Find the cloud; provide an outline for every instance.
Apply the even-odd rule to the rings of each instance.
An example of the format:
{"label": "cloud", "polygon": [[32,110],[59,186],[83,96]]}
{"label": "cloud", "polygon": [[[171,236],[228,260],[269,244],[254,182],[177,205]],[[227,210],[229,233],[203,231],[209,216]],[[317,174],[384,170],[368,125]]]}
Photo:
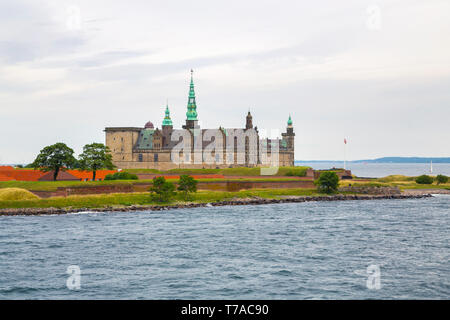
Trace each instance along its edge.
{"label": "cloud", "polygon": [[[85,142],[102,141],[104,126],[141,125],[149,119],[158,125],[163,114],[163,105],[168,97],[174,123],[180,127],[184,119],[190,68],[194,69],[200,120],[207,125],[235,127],[243,122],[249,106],[259,127],[284,129],[288,113],[292,114],[296,132],[296,158],[301,159],[338,159],[340,150],[333,143],[347,136],[354,142],[351,158],[364,158],[388,155],[413,155],[419,148],[432,155],[446,155],[439,142],[450,139],[444,120],[449,118],[450,45],[446,38],[450,28],[450,23],[445,14],[450,8],[449,1],[377,1],[383,19],[379,29],[372,30],[366,26],[370,1],[353,0],[338,4],[330,0],[316,2],[288,1],[243,1],[215,2],[202,0],[161,2],[157,1],[122,2],[78,0],[73,2],[77,6],[75,12],[69,3],[59,1],[3,0],[0,4],[0,126],[3,134],[14,138],[0,140],[1,162],[30,162],[37,151],[57,135],[79,150]],[[72,25],[66,20],[79,9],[80,24]]]}
{"label": "cloud", "polygon": [[7,64],[22,63],[45,58],[50,56],[54,57],[63,54],[71,53],[75,50],[79,49],[87,43],[87,36],[81,33],[67,32],[63,25],[52,17],[50,8],[44,3],[40,3],[18,0],[16,1],[2,1],[0,4],[0,19],[2,26],[0,33],[0,61]]}

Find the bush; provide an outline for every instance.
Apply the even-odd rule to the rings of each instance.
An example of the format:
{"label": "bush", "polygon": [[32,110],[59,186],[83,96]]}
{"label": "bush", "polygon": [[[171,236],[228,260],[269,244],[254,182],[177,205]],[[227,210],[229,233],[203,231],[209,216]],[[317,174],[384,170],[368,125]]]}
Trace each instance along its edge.
{"label": "bush", "polygon": [[188,175],[181,175],[180,178],[178,188],[179,191],[183,192],[184,196],[184,200],[189,200],[189,193],[193,193],[197,191],[197,183],[199,182],[192,177]]}
{"label": "bush", "polygon": [[315,181],[316,186],[317,184],[318,191],[322,192],[331,193],[337,191],[339,183],[339,179],[338,175],[334,172],[333,172],[327,171],[329,172],[324,172],[320,174],[319,178]]}
{"label": "bush", "polygon": [[175,190],[175,186],[172,182],[167,182],[165,178],[163,177],[156,177],[154,178],[153,179],[153,184],[151,188],[150,189],[151,195],[150,195],[152,200],[154,201],[161,202],[168,202],[172,196],[173,197],[176,194],[174,190]]}
{"label": "bush", "polygon": [[433,182],[433,178],[431,176],[425,175],[421,175],[416,178],[415,181],[418,184],[432,184]]}
{"label": "bush", "polygon": [[444,175],[439,174],[439,176],[438,174],[436,178],[437,184],[445,183],[444,184],[448,182],[448,177]]}
{"label": "bush", "polygon": [[138,179],[137,175],[122,171],[121,172],[117,172],[113,174],[110,174],[106,175],[104,180],[136,180]]}
{"label": "bush", "polygon": [[297,169],[292,169],[287,171],[284,175],[287,176],[293,176],[302,177],[306,176],[306,169],[304,168],[301,168]]}

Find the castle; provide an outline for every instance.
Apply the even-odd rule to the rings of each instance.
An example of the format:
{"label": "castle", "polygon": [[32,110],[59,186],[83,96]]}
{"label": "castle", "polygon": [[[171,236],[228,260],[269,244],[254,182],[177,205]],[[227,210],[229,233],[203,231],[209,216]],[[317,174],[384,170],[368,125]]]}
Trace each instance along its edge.
{"label": "castle", "polygon": [[294,135],[292,120],[290,114],[287,123],[286,133],[282,133],[281,139],[260,139],[258,128],[253,126],[253,121],[250,110],[247,115],[245,128],[235,128],[201,129],[198,124],[198,117],[192,69],[185,125],[179,130],[174,129],[168,105],[166,105],[165,114],[161,128],[155,128],[151,121],[147,122],[144,127],[105,127],[106,144],[110,149],[114,164],[121,169],[152,169],[167,170],[177,168],[216,168],[268,166],[294,166]]}

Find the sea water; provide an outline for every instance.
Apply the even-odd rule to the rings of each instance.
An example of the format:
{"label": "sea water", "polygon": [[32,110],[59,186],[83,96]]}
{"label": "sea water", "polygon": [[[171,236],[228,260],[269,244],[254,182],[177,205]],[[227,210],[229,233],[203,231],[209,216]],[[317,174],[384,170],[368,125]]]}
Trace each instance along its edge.
{"label": "sea water", "polygon": [[0,217],[0,299],[347,299],[450,299],[450,234],[449,230],[450,196],[441,195],[422,199],[315,202],[264,205],[196,208],[153,212],[90,213],[46,216],[22,216]]}

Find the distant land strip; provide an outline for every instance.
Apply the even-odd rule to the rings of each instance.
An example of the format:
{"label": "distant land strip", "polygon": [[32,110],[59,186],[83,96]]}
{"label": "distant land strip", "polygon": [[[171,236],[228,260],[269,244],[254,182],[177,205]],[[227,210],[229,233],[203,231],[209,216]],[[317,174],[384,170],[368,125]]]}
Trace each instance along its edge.
{"label": "distant land strip", "polygon": [[[450,157],[384,157],[380,158],[374,159],[359,160],[347,161],[347,163],[430,163],[431,161],[434,163],[450,163]],[[311,163],[318,162],[316,163],[327,162],[343,162],[343,160],[295,160],[295,163]]]}

